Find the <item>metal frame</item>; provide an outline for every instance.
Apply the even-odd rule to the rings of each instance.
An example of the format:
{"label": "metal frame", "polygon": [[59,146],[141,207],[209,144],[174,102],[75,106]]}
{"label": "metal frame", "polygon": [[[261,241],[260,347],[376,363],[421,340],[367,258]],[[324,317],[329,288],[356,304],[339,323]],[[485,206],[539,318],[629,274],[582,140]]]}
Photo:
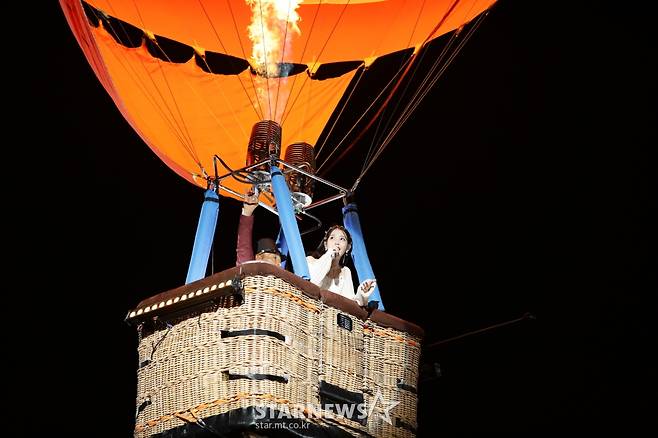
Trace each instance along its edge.
{"label": "metal frame", "polygon": [[[312,202],[309,206],[296,209],[297,219],[302,220],[299,214],[309,217],[318,224],[314,227],[299,234],[304,235],[321,227],[322,223],[319,219],[307,212],[314,208],[337,200],[346,198],[350,192],[349,190],[293,165],[275,156],[273,156],[257,163],[234,170],[213,179],[218,189],[223,190],[232,195],[244,200],[246,196],[220,184],[222,180],[231,177],[235,178],[235,174],[242,173],[247,173],[253,176],[252,170],[264,165],[281,165],[287,169],[287,172],[282,169],[282,173],[286,174],[294,170],[310,178],[334,189],[339,192],[337,194]],[[259,186],[264,186],[267,190],[258,189],[262,192],[271,193],[269,188],[270,182],[269,178],[259,182],[255,177],[252,185]],[[277,210],[271,206],[259,201],[259,205],[274,214],[278,216]]]}

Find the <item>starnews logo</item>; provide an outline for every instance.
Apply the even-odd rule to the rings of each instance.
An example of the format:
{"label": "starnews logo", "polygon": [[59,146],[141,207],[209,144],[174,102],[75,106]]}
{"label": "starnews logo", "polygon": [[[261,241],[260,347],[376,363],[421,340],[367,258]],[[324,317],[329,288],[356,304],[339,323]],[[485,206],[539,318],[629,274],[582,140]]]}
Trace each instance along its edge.
{"label": "starnews logo", "polygon": [[375,408],[379,402],[380,405],[381,403],[383,414],[378,412],[378,416],[384,421],[390,425],[392,425],[392,421],[390,417],[390,411],[401,402],[392,400],[387,402],[382,395],[380,390],[378,389],[376,393],[372,404],[368,412],[368,416],[371,417]]}
{"label": "starnews logo", "polygon": [[[317,418],[321,418],[325,415],[323,411],[328,411],[347,418],[363,421],[368,418],[373,418],[374,411],[379,406],[376,419],[378,418],[392,426],[391,414],[391,410],[401,402],[392,400],[388,401],[384,398],[380,390],[378,389],[370,406],[368,407],[365,402],[356,404],[352,403],[326,403],[321,406],[323,410],[319,410],[311,404],[298,407],[289,407],[285,405],[276,410],[263,406],[255,406],[255,420],[261,420],[265,419],[272,420]],[[279,422],[277,428],[304,428],[303,425],[295,422]],[[259,428],[275,428],[276,423],[272,424],[265,422],[257,423]]]}

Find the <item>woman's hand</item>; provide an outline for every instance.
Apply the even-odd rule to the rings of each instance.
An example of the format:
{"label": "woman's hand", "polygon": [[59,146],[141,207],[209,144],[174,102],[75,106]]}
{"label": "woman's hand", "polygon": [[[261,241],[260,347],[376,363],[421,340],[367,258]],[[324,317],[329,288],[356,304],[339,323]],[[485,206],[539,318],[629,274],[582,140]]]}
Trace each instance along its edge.
{"label": "woman's hand", "polygon": [[360,286],[360,288],[367,299],[370,295],[374,291],[376,283],[376,280],[372,279],[368,279],[368,280],[363,281]]}

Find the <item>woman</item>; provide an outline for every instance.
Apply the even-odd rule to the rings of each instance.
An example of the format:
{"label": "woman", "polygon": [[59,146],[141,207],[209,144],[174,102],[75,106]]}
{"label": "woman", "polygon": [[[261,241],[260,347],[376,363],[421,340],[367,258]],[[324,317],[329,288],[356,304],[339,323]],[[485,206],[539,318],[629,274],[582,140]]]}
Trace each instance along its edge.
{"label": "woman", "polygon": [[322,288],[354,300],[361,306],[367,306],[369,298],[375,287],[375,280],[366,280],[360,284],[355,295],[350,268],[344,265],[351,246],[351,236],[345,228],[339,225],[334,225],[327,230],[323,239],[312,257],[308,255],[307,259],[311,282]]}

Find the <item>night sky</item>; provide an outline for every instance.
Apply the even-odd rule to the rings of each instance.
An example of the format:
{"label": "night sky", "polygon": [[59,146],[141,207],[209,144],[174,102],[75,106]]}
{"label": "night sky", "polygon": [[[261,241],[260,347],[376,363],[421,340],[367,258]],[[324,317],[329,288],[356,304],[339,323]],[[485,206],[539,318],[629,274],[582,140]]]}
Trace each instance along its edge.
{"label": "night sky", "polygon": [[[388,312],[423,326],[428,344],[532,313],[537,318],[426,349],[422,362],[440,366],[441,377],[425,376],[419,390],[419,436],[462,437],[620,434],[640,430],[656,412],[649,407],[656,394],[649,381],[656,378],[656,363],[649,358],[656,346],[656,158],[656,70],[650,65],[658,52],[651,28],[640,23],[646,14],[614,2],[578,2],[579,6],[501,0],[361,184],[356,194],[369,253]],[[137,363],[135,330],[123,322],[126,312],[143,299],[184,284],[203,193],[170,170],[133,132],[93,74],[56,4],[52,6],[42,34],[49,49],[39,54],[44,70],[32,90],[41,103],[32,107],[31,119],[44,122],[29,134],[40,147],[41,163],[51,170],[45,196],[47,207],[40,226],[48,236],[41,241],[39,263],[54,276],[60,295],[43,298],[48,308],[57,309],[57,326],[66,340],[53,363],[58,391],[76,391],[79,405],[69,407],[82,422],[99,422],[112,437],[132,434]],[[239,202],[223,199],[212,261],[215,273],[233,266]],[[272,214],[257,210],[256,238],[276,232]],[[315,210],[326,225],[341,221],[340,202]],[[339,181],[354,176],[349,167],[336,166],[326,178]],[[318,232],[304,238],[307,249],[315,247],[322,235]]]}

